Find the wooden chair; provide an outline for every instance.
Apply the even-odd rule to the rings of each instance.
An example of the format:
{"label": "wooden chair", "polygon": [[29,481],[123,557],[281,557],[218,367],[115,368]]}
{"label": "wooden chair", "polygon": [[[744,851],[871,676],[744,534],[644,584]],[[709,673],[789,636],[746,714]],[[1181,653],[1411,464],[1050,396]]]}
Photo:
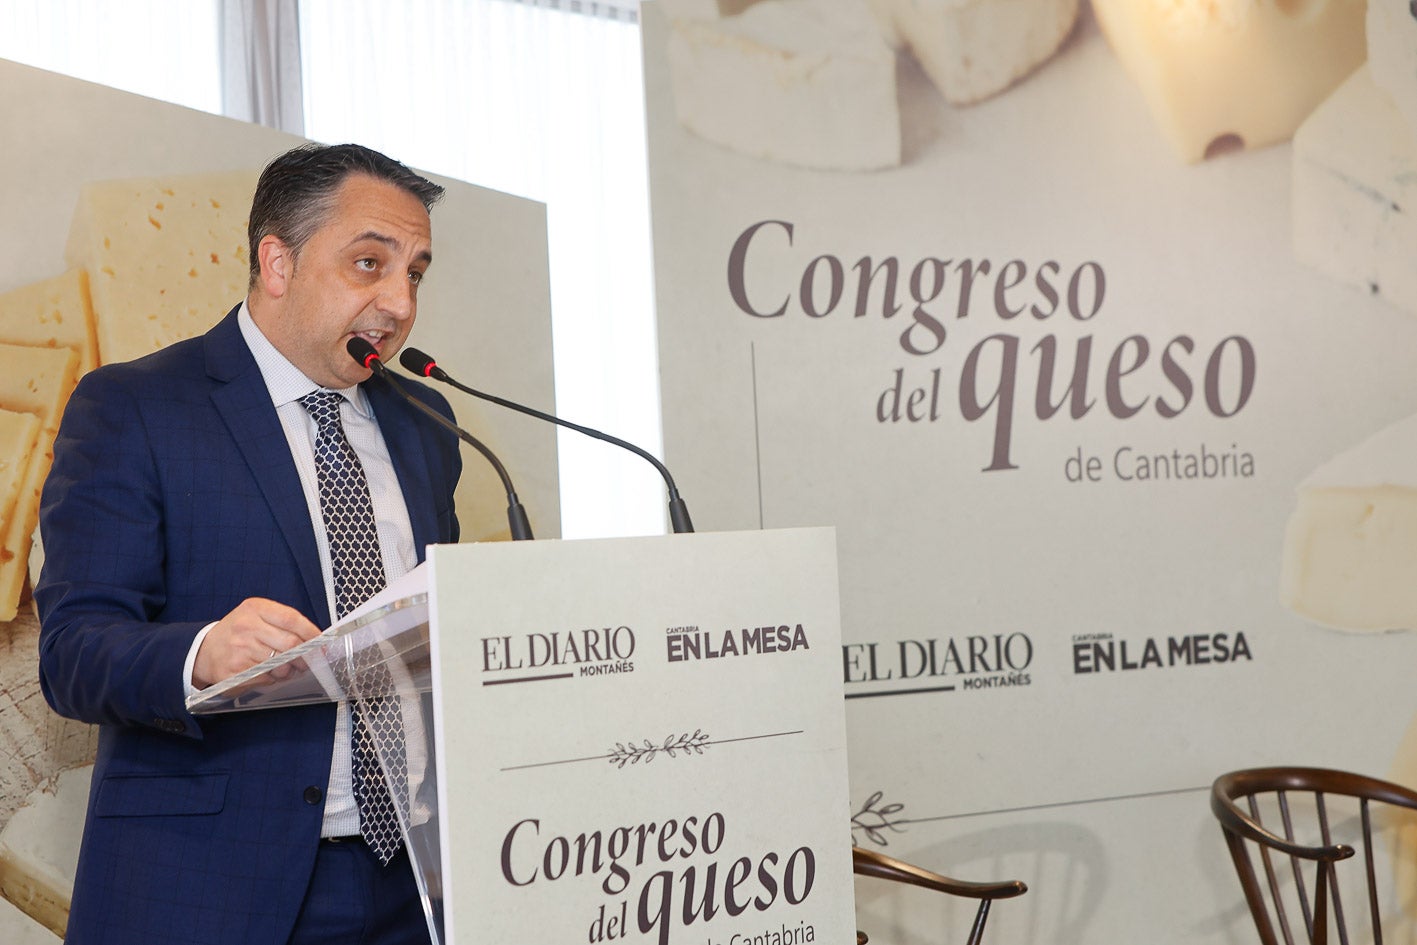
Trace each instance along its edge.
{"label": "wooden chair", "polygon": [[[1387,805],[1417,812],[1417,792],[1392,783],[1344,771],[1299,767],[1270,767],[1236,771],[1220,776],[1212,786],[1211,807],[1222,828],[1248,905],[1263,945],[1296,945],[1294,918],[1302,918],[1299,942],[1327,945],[1332,931],[1341,945],[1364,940],[1381,945],[1384,919],[1381,904],[1389,868],[1385,854],[1380,872],[1373,845],[1375,818]],[[1264,880],[1260,879],[1250,853],[1250,844],[1258,850]],[[1362,858],[1345,865],[1360,849]],[[1379,827],[1394,826],[1380,821]]]}
{"label": "wooden chair", "polygon": [[971,931],[966,945],[977,945],[982,939],[986,922],[992,901],[1019,896],[1027,892],[1027,886],[1018,880],[984,883],[966,882],[948,878],[878,852],[853,846],[853,866],[855,874],[918,886],[951,895],[980,900]]}

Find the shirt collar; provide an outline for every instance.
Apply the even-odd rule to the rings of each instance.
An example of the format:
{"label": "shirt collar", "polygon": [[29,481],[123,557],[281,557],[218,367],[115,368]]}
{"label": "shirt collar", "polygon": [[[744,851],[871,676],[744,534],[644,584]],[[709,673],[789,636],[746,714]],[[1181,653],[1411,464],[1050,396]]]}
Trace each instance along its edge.
{"label": "shirt collar", "polygon": [[[247,302],[243,300],[238,313],[238,324],[243,337],[259,368],[275,406],[279,408],[319,389],[320,385],[309,379],[276,348],[255,323],[250,313]],[[373,416],[366,394],[360,386],[356,385],[342,389],[335,389],[365,418]]]}

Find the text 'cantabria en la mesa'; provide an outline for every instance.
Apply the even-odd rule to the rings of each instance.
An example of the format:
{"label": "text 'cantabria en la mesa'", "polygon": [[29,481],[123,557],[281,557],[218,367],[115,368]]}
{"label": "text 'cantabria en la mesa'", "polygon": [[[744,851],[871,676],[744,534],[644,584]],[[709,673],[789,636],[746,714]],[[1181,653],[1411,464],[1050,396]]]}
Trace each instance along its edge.
{"label": "text 'cantabria en la mesa'", "polygon": [[592,880],[611,901],[601,903],[587,928],[586,941],[593,944],[635,934],[655,937],[660,945],[667,945],[673,931],[708,922],[721,912],[732,918],[766,912],[778,901],[797,907],[808,900],[815,884],[816,862],[813,850],[805,845],[789,851],[767,850],[754,856],[720,857],[728,829],[726,815],[716,811],[708,814],[583,832],[570,836],[547,829],[537,817],[519,820],[505,832],[501,846],[500,862],[502,879],[513,887]]}
{"label": "text 'cantabria en la mesa'", "polygon": [[[1067,264],[1054,260],[921,257],[913,260],[865,255],[852,260],[827,251],[813,255],[798,248],[794,223],[767,219],[747,226],[736,238],[728,255],[727,278],[729,294],[737,310],[758,320],[799,316],[823,322],[874,318],[903,325],[895,335],[902,352],[919,357],[958,357],[958,379],[946,377],[946,367],[913,361],[893,370],[875,401],[875,419],[880,423],[933,423],[953,409],[966,421],[992,424],[992,440],[985,472],[1016,469],[1013,452],[1016,421],[1029,415],[1043,423],[1061,416],[1077,420],[1096,410],[1119,420],[1150,412],[1165,420],[1202,410],[1220,421],[1238,415],[1252,399],[1257,375],[1256,351],[1247,337],[1235,334],[1209,340],[1182,333],[1158,339],[1137,332],[1103,344],[1090,330],[1107,300],[1107,275],[1096,260]],[[997,329],[950,344],[951,325],[975,326],[981,318]]]}

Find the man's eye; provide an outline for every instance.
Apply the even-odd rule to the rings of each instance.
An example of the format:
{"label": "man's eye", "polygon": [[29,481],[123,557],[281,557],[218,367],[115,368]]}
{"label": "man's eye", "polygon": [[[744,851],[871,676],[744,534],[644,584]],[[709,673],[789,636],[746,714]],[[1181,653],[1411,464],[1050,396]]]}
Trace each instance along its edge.
{"label": "man's eye", "polygon": [[424,273],[415,271],[409,273],[409,279],[415,286],[420,285],[424,278]]}
{"label": "man's eye", "polygon": [[356,267],[368,271],[374,271],[377,267],[377,262],[370,258],[356,260]]}

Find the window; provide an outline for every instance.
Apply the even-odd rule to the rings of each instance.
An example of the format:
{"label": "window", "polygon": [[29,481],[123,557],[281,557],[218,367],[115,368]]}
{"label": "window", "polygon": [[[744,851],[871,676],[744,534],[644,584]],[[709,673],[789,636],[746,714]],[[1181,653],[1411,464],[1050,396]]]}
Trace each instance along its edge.
{"label": "window", "polygon": [[[400,0],[299,0],[305,136],[322,141],[359,141],[415,166],[547,203],[557,409],[566,419],[603,429],[656,453],[661,451],[639,33],[635,0]],[[0,57],[215,113],[221,113],[221,0],[0,0]],[[565,430],[558,435],[563,536],[574,537],[656,533],[664,531],[664,486],[648,463],[610,446]]]}
{"label": "window", "polygon": [[[301,0],[300,17],[306,136],[322,141],[353,140],[384,151],[414,166],[547,203],[558,411],[567,419],[606,430],[657,454],[660,442],[639,32],[638,23],[498,0],[409,0],[396,4],[366,0]],[[611,446],[562,430],[559,443],[563,536],[583,537],[663,532],[665,507],[663,483],[647,463]]]}
{"label": "window", "polygon": [[217,0],[126,0],[122,4],[89,0],[0,0],[0,57],[209,112],[221,114],[220,32]]}

